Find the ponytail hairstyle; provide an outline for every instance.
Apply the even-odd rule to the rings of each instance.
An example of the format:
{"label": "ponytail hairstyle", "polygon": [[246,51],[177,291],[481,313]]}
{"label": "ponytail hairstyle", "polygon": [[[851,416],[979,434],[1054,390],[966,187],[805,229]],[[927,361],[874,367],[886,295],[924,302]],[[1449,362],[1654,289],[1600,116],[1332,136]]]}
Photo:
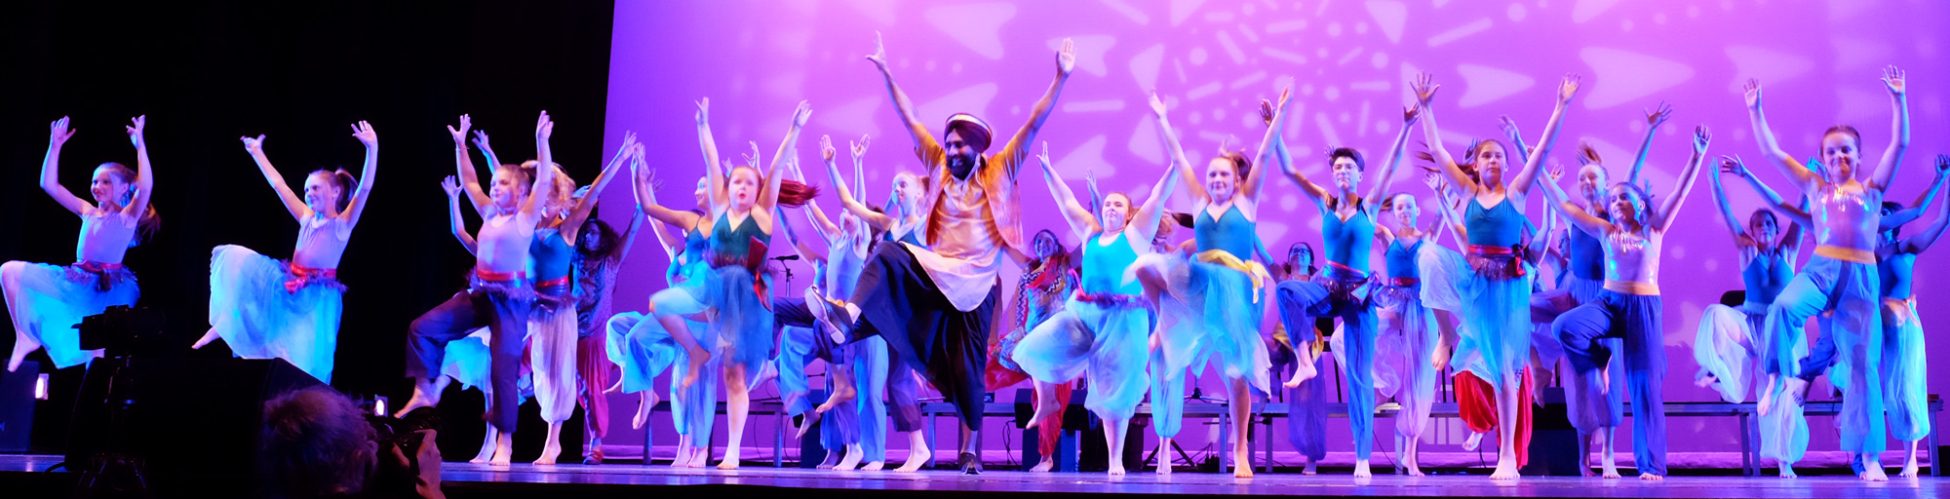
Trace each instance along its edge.
{"label": "ponytail hairstyle", "polygon": [[802,207],[809,203],[812,199],[816,198],[820,191],[817,187],[791,179],[782,179],[779,184],[778,198],[777,203],[783,206],[795,208]]}
{"label": "ponytail hairstyle", "polygon": [[357,179],[344,167],[333,169],[320,168],[312,171],[310,175],[324,175],[331,180],[338,189],[340,193],[336,203],[337,210],[342,213],[349,208],[350,202],[358,183]]}
{"label": "ponytail hairstyle", "polygon": [[[160,228],[160,215],[154,204],[153,200],[142,215],[138,218],[136,236],[132,238],[129,247],[136,247],[145,242],[153,239]],[[132,202],[135,191],[134,185],[138,176],[136,171],[118,162],[105,162],[97,167],[108,170],[130,186],[118,199],[117,203],[125,207]]]}

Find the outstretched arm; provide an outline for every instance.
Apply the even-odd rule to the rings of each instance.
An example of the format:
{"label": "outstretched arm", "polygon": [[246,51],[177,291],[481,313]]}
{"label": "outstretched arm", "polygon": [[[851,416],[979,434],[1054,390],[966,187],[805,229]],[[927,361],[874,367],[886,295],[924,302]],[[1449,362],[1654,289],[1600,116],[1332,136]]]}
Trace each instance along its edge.
{"label": "outstretched arm", "polygon": [[[1936,219],[1920,233],[1910,239],[1909,246],[1913,252],[1920,253],[1932,246],[1950,223],[1950,203],[1945,203],[1938,208]],[[1939,166],[1950,162],[1950,157],[1939,155],[1938,160]]]}
{"label": "outstretched arm", "polygon": [[449,176],[443,181],[442,186],[447,195],[450,218],[450,228],[451,232],[460,244],[471,254],[477,254],[477,244],[475,238],[467,232],[460,208],[460,198],[462,187],[454,176]]}
{"label": "outstretched arm", "polygon": [[1580,87],[1581,77],[1574,75],[1566,75],[1560,84],[1553,111],[1538,143],[1537,150],[1527,158],[1523,168],[1509,181],[1512,194],[1521,199],[1531,186],[1541,168],[1541,164],[1549,157],[1556,138],[1559,132],[1570,101]]}
{"label": "outstretched arm", "polygon": [[1894,66],[1885,68],[1882,80],[1890,94],[1894,115],[1892,127],[1892,141],[1882,157],[1878,166],[1870,178],[1870,188],[1889,189],[1901,163],[1901,158],[1910,143],[1910,123],[1906,97],[1906,88],[1905,73]]}
{"label": "outstretched arm", "polygon": [[555,164],[552,160],[550,141],[552,135],[553,121],[543,110],[538,117],[535,132],[538,165],[529,194],[522,204],[519,211],[520,215],[530,220],[538,220],[540,200],[548,197],[545,193],[552,191],[555,184],[556,172]]}
{"label": "outstretched arm", "polygon": [[312,211],[296,193],[290,188],[285,180],[272,164],[262,149],[265,136],[260,135],[256,137],[240,137],[246,150],[251,157],[288,211],[294,218],[301,221],[312,215]]}
{"label": "outstretched arm", "polygon": [[43,163],[40,178],[40,188],[64,208],[77,215],[84,214],[93,208],[92,204],[76,196],[58,182],[58,161],[60,152],[66,141],[74,135],[75,131],[69,128],[69,117],[62,117],[51,124],[49,147]]}
{"label": "outstretched arm", "polygon": [[[1290,100],[1290,88],[1282,90],[1278,103],[1274,106],[1273,122],[1266,132],[1261,144],[1254,158],[1256,162],[1264,164],[1269,156],[1274,150],[1275,144],[1282,140],[1287,111]],[[1256,203],[1261,186],[1270,168],[1254,168],[1247,173],[1240,186],[1240,193],[1247,199]]]}
{"label": "outstretched arm", "polygon": [[[1179,177],[1176,166],[1187,162],[1181,150],[1176,147],[1176,137],[1169,139],[1172,143],[1170,162],[1147,196],[1144,204],[1136,208],[1128,219],[1127,224],[1135,224],[1134,228],[1141,239],[1134,242],[1133,247],[1138,248],[1149,247],[1147,242],[1155,238],[1165,211],[1165,205],[1176,188],[1176,183]],[[1164,136],[1172,136],[1171,128],[1167,117],[1165,103],[1153,92],[1151,100],[1152,109]]]}
{"label": "outstretched arm", "polygon": [[696,227],[701,218],[697,213],[683,210],[674,210],[659,204],[656,198],[654,172],[645,167],[640,149],[632,163],[637,204],[640,209],[650,217],[670,225],[682,231]]}
{"label": "outstretched arm", "polygon": [[1392,182],[1392,175],[1404,158],[1408,139],[1415,123],[1419,117],[1418,107],[1408,106],[1403,109],[1403,124],[1389,150],[1386,161],[1383,165],[1369,192],[1365,195],[1363,199],[1379,200],[1388,193]]}
{"label": "outstretched arm", "polygon": [[1950,156],[1938,155],[1936,165],[1936,175],[1929,188],[1922,194],[1909,206],[1881,218],[1880,229],[1885,230],[1904,225],[1920,217],[1921,213],[1926,211],[1944,185],[1947,173],[1950,173]]}
{"label": "outstretched arm", "polygon": [[1723,172],[1729,171],[1740,165],[1730,157],[1722,156],[1720,168],[1711,171],[1710,186],[1722,219],[1730,231],[1734,241],[1738,244],[1749,237],[1746,233],[1744,227],[1730,206],[1721,177]]}
{"label": "outstretched arm", "polygon": [[376,133],[367,121],[361,121],[352,127],[354,137],[364,145],[365,152],[361,175],[355,192],[346,194],[351,195],[346,212],[341,214],[347,222],[347,226],[356,226],[361,219],[375,179],[378,150]]}
{"label": "outstretched arm", "polygon": [[1664,204],[1656,214],[1655,225],[1656,229],[1662,231],[1668,230],[1677,219],[1677,213],[1697,182],[1698,173],[1705,161],[1705,154],[1711,139],[1711,132],[1704,124],[1695,128],[1693,136],[1693,151],[1687,165],[1680,174],[1678,183],[1674,187],[1672,193],[1664,200]]}
{"label": "outstretched arm", "polygon": [[726,172],[720,168],[720,156],[709,123],[709,109],[710,103],[708,97],[695,102],[697,109],[695,117],[701,149],[706,166],[707,187],[708,213],[715,213],[721,207],[728,206],[725,182]]}
{"label": "outstretched arm", "polygon": [[1438,215],[1439,224],[1449,230],[1445,231],[1458,243],[1459,247],[1467,244],[1467,232],[1454,212],[1456,201],[1445,188],[1441,176],[1429,173],[1425,178],[1425,183],[1436,193],[1438,200],[1436,211]]}
{"label": "outstretched arm", "polygon": [[575,241],[581,227],[593,211],[599,200],[601,194],[615,177],[620,168],[627,162],[633,150],[639,146],[633,131],[626,131],[623,142],[611,159],[603,168],[592,182],[588,190],[569,211],[560,227],[566,240]]}
{"label": "outstretched arm", "polygon": [[[822,241],[830,243],[843,236],[839,228],[816,203],[809,201],[804,208],[805,215]],[[824,164],[833,165],[836,159],[837,153],[828,136],[821,135],[820,144],[821,157]],[[802,183],[806,182],[806,177],[795,158],[786,164],[793,179]],[[861,187],[856,184],[854,187]]]}
{"label": "outstretched arm", "polygon": [[1744,88],[1745,101],[1749,111],[1750,123],[1763,157],[1780,169],[1782,173],[1794,181],[1797,189],[1806,192],[1820,181],[1820,177],[1781,147],[1766,120],[1762,105],[1762,88],[1758,80],[1749,79]]}
{"label": "outstretched arm", "polygon": [[1441,85],[1433,83],[1432,76],[1422,72],[1410,85],[1417,97],[1426,142],[1434,162],[1454,187],[1472,195],[1482,189],[1457,163],[1441,141],[1439,129],[1431,103]]}
{"label": "outstretched arm", "polygon": [[[1184,153],[1180,139],[1168,121],[1161,118],[1158,122],[1164,143],[1171,161],[1171,167],[1182,176],[1188,192],[1196,203],[1207,203],[1211,202],[1209,194],[1198,180],[1192,168]],[[1165,107],[1160,97],[1154,92],[1151,100],[1154,112]]]}
{"label": "outstretched arm", "polygon": [[[1763,202],[1786,216],[1795,227],[1790,227],[1788,231],[1790,235],[1798,235],[1797,230],[1804,225],[1812,225],[1812,217],[1809,210],[1809,200],[1805,194],[1799,205],[1790,205],[1783,198],[1755,176],[1743,163],[1738,156],[1731,157],[1721,156],[1723,168],[1727,168],[1746,178],[1750,186],[1761,195]],[[1791,237],[1786,240],[1798,243],[1798,238]],[[1728,161],[1733,164],[1727,166]]]}
{"label": "outstretched arm", "polygon": [[[1284,175],[1299,186],[1301,192],[1324,212],[1325,208],[1324,202],[1331,194],[1323,187],[1309,180],[1293,162],[1283,137],[1283,131],[1272,131],[1283,127],[1284,119],[1278,116],[1273,103],[1262,99],[1259,112],[1269,128],[1268,139],[1272,141],[1271,150],[1273,154],[1263,164],[1268,162],[1276,164]],[[1262,167],[1254,171],[1269,169]]]}
{"label": "outstretched arm", "polygon": [[1629,184],[1637,185],[1649,154],[1650,147],[1659,127],[1665,123],[1672,113],[1672,107],[1662,101],[1657,109],[1646,112],[1647,129],[1640,145],[1632,167],[1626,181]]}
{"label": "outstretched arm", "polygon": [[[868,206],[860,202],[853,191],[847,187],[848,183],[844,178],[836,164],[832,160],[825,163],[829,179],[837,192],[844,208],[870,226],[882,230],[889,230],[894,224],[895,219],[887,213],[876,213]],[[868,146],[867,137],[863,137],[861,142],[849,144],[854,153],[853,157],[857,178],[864,162],[864,154]]]}
{"label": "outstretched arm", "polygon": [[136,150],[137,174],[133,199],[123,210],[124,214],[133,217],[139,217],[144,216],[148,209],[154,184],[154,178],[144,136],[144,127],[146,123],[146,116],[139,116],[132,119],[131,124],[126,129]]}
{"label": "outstretched arm", "polygon": [[939,144],[914,112],[915,107],[906,93],[897,84],[892,75],[881,34],[875,32],[876,42],[875,52],[866,56],[866,60],[872,63],[881,74],[894,105],[894,109],[916,145],[916,150],[924,153],[941,149]]}
{"label": "outstretched arm", "polygon": [[[485,214],[492,201],[481,186],[475,166],[467,149],[468,132],[471,128],[471,116],[462,114],[459,121],[459,128],[447,127],[454,142],[458,179],[468,200],[477,213]],[[491,152],[488,135],[483,131],[475,130],[473,134],[473,143],[481,150],[491,169],[499,166]]]}
{"label": "outstretched arm", "polygon": [[757,200],[756,208],[770,215],[776,206],[783,177],[780,173],[785,159],[788,155],[796,155],[796,142],[800,132],[808,121],[812,111],[807,101],[801,101],[797,106],[792,116],[788,130],[763,177],[766,183]]}
{"label": "outstretched arm", "polygon": [[[1568,218],[1571,224],[1591,234],[1603,234],[1613,225],[1606,220],[1593,215],[1570,200],[1557,181],[1543,181],[1538,183],[1542,185],[1542,190],[1549,205]],[[1562,176],[1559,174],[1552,177]]]}
{"label": "outstretched arm", "polygon": [[1075,66],[1075,42],[1066,38],[1062,43],[1056,57],[1057,73],[1044,94],[1031,108],[1030,118],[995,155],[1000,161],[1001,165],[1008,168],[1007,175],[1013,180],[1019,172],[1019,166],[1026,158],[1029,148],[1054,109],[1054,105]]}
{"label": "outstretched arm", "polygon": [[1507,115],[1500,115],[1499,120],[1499,125],[1505,136],[1510,142],[1513,152],[1521,163],[1527,163],[1531,153],[1529,145],[1522,135],[1519,127],[1513,118]]}
{"label": "outstretched arm", "polygon": [[1060,213],[1078,239],[1086,242],[1090,236],[1101,230],[1095,218],[1077,200],[1073,191],[1062,179],[1049,160],[1047,142],[1037,156],[1045,180]]}

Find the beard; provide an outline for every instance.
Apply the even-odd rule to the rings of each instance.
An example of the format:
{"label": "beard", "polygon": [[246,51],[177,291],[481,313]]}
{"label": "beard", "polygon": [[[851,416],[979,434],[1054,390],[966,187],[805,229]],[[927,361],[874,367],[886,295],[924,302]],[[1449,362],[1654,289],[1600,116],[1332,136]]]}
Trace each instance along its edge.
{"label": "beard", "polygon": [[959,179],[966,179],[973,169],[978,159],[978,155],[957,156],[949,156],[946,161],[948,167],[953,175]]}

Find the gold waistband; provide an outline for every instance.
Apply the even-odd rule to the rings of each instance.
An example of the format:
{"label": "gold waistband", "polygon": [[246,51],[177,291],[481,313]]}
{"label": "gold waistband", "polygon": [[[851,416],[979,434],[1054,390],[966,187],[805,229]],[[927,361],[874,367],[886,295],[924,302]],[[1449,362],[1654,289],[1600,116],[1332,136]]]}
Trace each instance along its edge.
{"label": "gold waistband", "polygon": [[1659,286],[1655,283],[1606,280],[1603,284],[1603,289],[1621,294],[1649,296],[1657,296],[1661,294]]}
{"label": "gold waistband", "polygon": [[1846,248],[1836,246],[1822,245],[1813,250],[1815,255],[1854,263],[1877,264],[1877,258],[1873,251],[1860,249]]}
{"label": "gold waistband", "polygon": [[[1219,265],[1244,273],[1250,278],[1255,290],[1264,288],[1266,282],[1270,276],[1264,266],[1257,262],[1246,261],[1224,250],[1214,249],[1198,253],[1194,257],[1197,261]],[[1254,303],[1258,301],[1258,294],[1256,290],[1254,296]]]}

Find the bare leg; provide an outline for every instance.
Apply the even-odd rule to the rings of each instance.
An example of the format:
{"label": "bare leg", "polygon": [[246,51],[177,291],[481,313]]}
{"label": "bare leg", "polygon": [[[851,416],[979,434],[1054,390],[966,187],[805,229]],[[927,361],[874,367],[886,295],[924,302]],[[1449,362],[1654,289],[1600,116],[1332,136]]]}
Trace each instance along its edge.
{"label": "bare leg", "polygon": [[546,436],[544,449],[541,455],[532,463],[538,465],[555,465],[561,453],[561,447],[560,436],[562,425],[560,422],[548,422],[546,430],[548,433]]}
{"label": "bare leg", "polygon": [[[1888,479],[1885,471],[1880,464],[1879,455],[1873,454],[1863,454],[1858,457],[1862,462],[1863,472],[1858,475],[1863,481],[1880,482],[1887,481]],[[1876,382],[1874,379],[1867,382]]]}
{"label": "bare leg", "polygon": [[413,410],[424,407],[432,407],[438,405],[441,392],[444,387],[444,383],[436,385],[436,381],[417,377],[414,381],[414,390],[409,400],[395,413],[395,417],[402,418]]}
{"label": "bare leg", "polygon": [[1033,384],[1035,397],[1034,412],[1029,422],[1024,428],[1025,430],[1038,428],[1053,416],[1052,408],[1056,407],[1058,403],[1055,393],[1056,384],[1034,379]]}
{"label": "bare leg", "polygon": [[727,362],[724,372],[728,411],[727,417],[729,438],[724,458],[716,468],[723,470],[734,470],[739,468],[743,433],[750,406],[749,392],[746,380],[747,373],[744,367],[733,362]]}
{"label": "bare leg", "polygon": [[1499,437],[1498,463],[1491,478],[1498,481],[1513,481],[1519,479],[1515,446],[1519,406],[1520,376],[1517,372],[1505,372],[1503,376],[1503,384],[1495,388],[1494,392],[1497,399],[1498,422],[1497,429]]}
{"label": "bare leg", "polygon": [[1158,462],[1156,466],[1156,474],[1162,477],[1169,477],[1172,473],[1173,463],[1171,457],[1173,438],[1161,438],[1159,447],[1155,453],[1158,457]]}
{"label": "bare leg", "polygon": [[494,452],[494,444],[498,437],[498,431],[494,429],[492,425],[488,425],[480,449],[475,457],[468,461],[473,464],[486,464],[492,460]]}
{"label": "bare leg", "polygon": [[925,439],[925,435],[920,431],[908,432],[910,442],[908,455],[905,463],[895,471],[909,473],[918,471],[927,464],[932,457],[932,452]]}
{"label": "bare leg", "polygon": [[506,465],[511,464],[512,454],[512,431],[508,432],[497,432],[495,443],[495,452],[494,456],[490,461],[490,465]]}
{"label": "bare leg", "polygon": [[837,471],[852,471],[857,467],[864,453],[861,444],[857,443],[847,444],[845,456],[832,468]]}
{"label": "bare leg", "polygon": [[1600,447],[1603,479],[1620,479],[1621,475],[1616,466],[1616,446],[1615,427],[1604,427],[1594,435],[1599,439]]}
{"label": "bare leg", "polygon": [[1425,476],[1425,474],[1419,467],[1419,434],[1414,437],[1407,439],[1404,446],[1403,455],[1403,466],[1407,476],[1416,477]]}
{"label": "bare leg", "polygon": [[1899,476],[1906,478],[1915,478],[1919,477],[1918,449],[1921,439],[1916,440],[1911,440],[1908,447],[1906,463]]}
{"label": "bare leg", "polygon": [[1123,459],[1126,438],[1129,428],[1129,416],[1100,414],[1104,427],[1108,453],[1107,459],[1108,467],[1108,476],[1115,477],[1122,477],[1126,475]]}
{"label": "bare leg", "polygon": [[[12,295],[14,291],[20,288],[19,275],[25,268],[25,264],[21,262],[8,262],[0,265],[0,293],[5,293],[5,302],[12,303],[16,300]],[[42,346],[40,342],[16,328],[16,340],[7,365],[8,372],[13,372],[17,370],[26,356]]]}
{"label": "bare leg", "polygon": [[644,428],[659,401],[659,396],[654,388],[639,391],[639,405],[632,419],[632,429],[640,429]]}
{"label": "bare leg", "polygon": [[199,349],[221,338],[213,326],[200,338],[192,345],[192,349]]}
{"label": "bare leg", "polygon": [[1229,402],[1233,425],[1233,473],[1236,478],[1253,478],[1250,442],[1248,440],[1251,417],[1251,406],[1252,402],[1250,388],[1246,380],[1242,378],[1229,380],[1231,395]]}
{"label": "bare leg", "polygon": [[698,380],[703,366],[710,360],[711,355],[691,334],[683,318],[677,315],[657,313],[653,304],[650,311],[686,352],[686,358],[688,362],[685,368],[686,375],[679,389],[687,389]]}
{"label": "bare leg", "polygon": [[688,435],[680,435],[676,449],[676,453],[670,466],[674,468],[679,468],[688,467],[691,457],[692,438]]}
{"label": "bare leg", "polygon": [[839,452],[835,450],[829,450],[820,464],[816,466],[816,469],[833,469],[839,461]]}

